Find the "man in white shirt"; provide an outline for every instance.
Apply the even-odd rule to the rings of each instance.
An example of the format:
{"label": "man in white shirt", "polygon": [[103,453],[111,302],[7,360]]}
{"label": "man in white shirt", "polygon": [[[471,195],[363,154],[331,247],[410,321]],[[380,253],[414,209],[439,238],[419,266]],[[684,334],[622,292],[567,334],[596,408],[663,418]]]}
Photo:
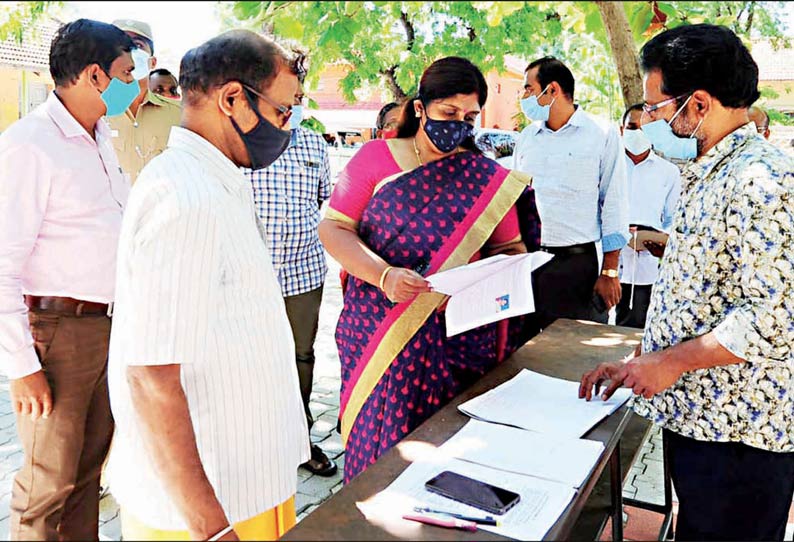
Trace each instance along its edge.
{"label": "man in white shirt", "polygon": [[184,106],[181,127],[173,127],[167,149],[144,168],[133,189],[120,236],[115,321],[111,337],[109,379],[111,403],[117,428],[107,470],[110,486],[121,508],[124,540],[181,539],[277,539],[295,523],[296,469],[309,458],[308,434],[299,390],[293,341],[284,303],[252,198],[251,187],[239,167],[261,169],[271,164],[289,144],[288,122],[298,82],[297,67],[288,53],[274,42],[247,30],[228,31],[185,54],[179,66]]}
{"label": "man in white shirt", "polygon": [[129,186],[120,169],[103,116],[121,115],[137,93],[133,72],[132,41],[116,26],[81,18],[60,28],[51,45],[49,63],[56,89],[44,103],[0,135],[0,365],[10,380],[10,397],[16,415],[17,429],[25,458],[12,486],[9,534],[12,540],[96,540],[98,536],[99,473],[114,429],[108,400],[107,357],[116,264],[116,248]]}
{"label": "man in white shirt", "polygon": [[[626,154],[628,181],[630,228],[633,234],[639,229],[649,228],[669,234],[681,188],[680,172],[677,166],[655,154],[647,137],[641,129],[642,104],[634,104],[623,114],[621,132]],[[616,325],[644,328],[653,284],[657,277],[661,253],[653,254],[646,248],[636,250],[627,245],[622,249],[620,259],[620,277],[622,296],[616,310]]]}
{"label": "man in white shirt", "polygon": [[[554,259],[535,274],[537,315],[541,329],[557,318],[587,319],[606,323],[609,309],[618,303],[621,293],[617,269],[620,250],[629,239],[628,207],[625,162],[617,128],[585,112],[574,100],[574,78],[569,69],[556,58],[545,57],[531,63],[525,71],[524,90],[521,106],[526,116],[534,121],[520,133],[514,156],[514,169],[531,174],[542,224],[541,237],[542,249],[555,255]],[[601,243],[604,255],[600,272],[598,266],[597,242]]]}

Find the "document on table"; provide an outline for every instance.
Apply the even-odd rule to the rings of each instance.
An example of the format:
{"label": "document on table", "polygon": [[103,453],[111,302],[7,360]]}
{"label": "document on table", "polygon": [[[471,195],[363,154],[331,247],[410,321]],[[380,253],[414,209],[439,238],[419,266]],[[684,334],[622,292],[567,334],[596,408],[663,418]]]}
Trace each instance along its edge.
{"label": "document on table", "polygon": [[598,461],[604,450],[604,446],[601,442],[576,438],[562,437],[475,420],[470,420],[464,427],[442,445],[438,451],[446,456],[510,472],[538,477],[566,484],[574,488],[579,488],[584,483]]}
{"label": "document on table", "polygon": [[531,277],[532,272],[549,261],[554,256],[544,252],[514,255],[498,255],[426,277],[436,291],[450,296],[446,309],[446,332],[449,337],[480,326],[508,318],[534,312],[535,308]]}
{"label": "document on table", "polygon": [[474,516],[484,516],[490,513],[425,490],[425,482],[441,472],[447,470],[518,493],[520,497],[519,503],[499,518],[500,526],[479,525],[478,528],[511,538],[523,540],[540,540],[554,524],[574,497],[576,490],[563,484],[529,476],[515,474],[456,459],[443,459],[435,462],[414,462],[383,491],[366,501],[358,502],[357,506],[370,522],[377,523],[390,532],[400,532],[402,537],[411,534],[405,530],[409,525],[418,528],[418,524],[402,519],[402,514],[413,513],[413,506],[426,506],[442,510]]}
{"label": "document on table", "polygon": [[607,402],[597,397],[588,402],[578,398],[579,383],[547,376],[524,369],[512,379],[462,404],[458,408],[462,413],[479,420],[507,425],[546,434],[577,438],[583,435],[604,418],[610,415],[627,401],[631,395],[631,390],[623,388],[617,390]]}

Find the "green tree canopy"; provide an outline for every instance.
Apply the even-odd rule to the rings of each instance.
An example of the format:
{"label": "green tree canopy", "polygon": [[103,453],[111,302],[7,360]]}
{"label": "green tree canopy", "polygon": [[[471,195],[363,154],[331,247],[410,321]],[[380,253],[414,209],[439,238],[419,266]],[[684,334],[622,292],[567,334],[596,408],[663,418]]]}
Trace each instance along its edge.
{"label": "green tree canopy", "polygon": [[[414,94],[423,68],[442,56],[457,55],[469,58],[486,73],[493,69],[503,73],[505,54],[531,60],[547,54],[558,56],[570,66],[577,79],[577,100],[615,119],[623,109],[619,73],[625,62],[611,51],[604,22],[595,2],[482,2],[288,1],[232,2],[225,14],[227,25],[264,29],[279,37],[299,42],[309,52],[314,67],[342,61],[353,67],[340,84],[344,97],[353,103],[358,89],[375,87],[389,90],[393,97],[400,98]],[[709,22],[728,25],[749,43],[750,38],[767,37],[776,45],[787,43],[782,31],[781,13],[785,2],[679,2],[636,1],[623,3],[637,53],[641,44],[658,32],[683,24]],[[319,69],[309,73],[310,86],[319,76]]]}

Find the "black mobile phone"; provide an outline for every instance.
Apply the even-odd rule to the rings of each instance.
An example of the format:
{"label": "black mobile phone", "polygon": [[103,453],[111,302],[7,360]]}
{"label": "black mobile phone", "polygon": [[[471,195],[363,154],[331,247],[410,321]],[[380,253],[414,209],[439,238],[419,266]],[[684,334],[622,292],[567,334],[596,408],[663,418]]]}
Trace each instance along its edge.
{"label": "black mobile phone", "polygon": [[425,483],[427,490],[471,506],[497,515],[503,515],[520,501],[520,494],[501,488],[449,471],[444,471]]}

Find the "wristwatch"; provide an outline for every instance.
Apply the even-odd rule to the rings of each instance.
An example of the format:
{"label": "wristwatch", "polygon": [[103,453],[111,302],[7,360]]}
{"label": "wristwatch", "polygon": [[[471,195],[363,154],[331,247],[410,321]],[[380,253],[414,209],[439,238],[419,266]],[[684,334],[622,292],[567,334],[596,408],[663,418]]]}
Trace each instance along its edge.
{"label": "wristwatch", "polygon": [[601,275],[606,276],[610,278],[617,278],[618,276],[618,271],[615,269],[606,269],[601,271]]}

